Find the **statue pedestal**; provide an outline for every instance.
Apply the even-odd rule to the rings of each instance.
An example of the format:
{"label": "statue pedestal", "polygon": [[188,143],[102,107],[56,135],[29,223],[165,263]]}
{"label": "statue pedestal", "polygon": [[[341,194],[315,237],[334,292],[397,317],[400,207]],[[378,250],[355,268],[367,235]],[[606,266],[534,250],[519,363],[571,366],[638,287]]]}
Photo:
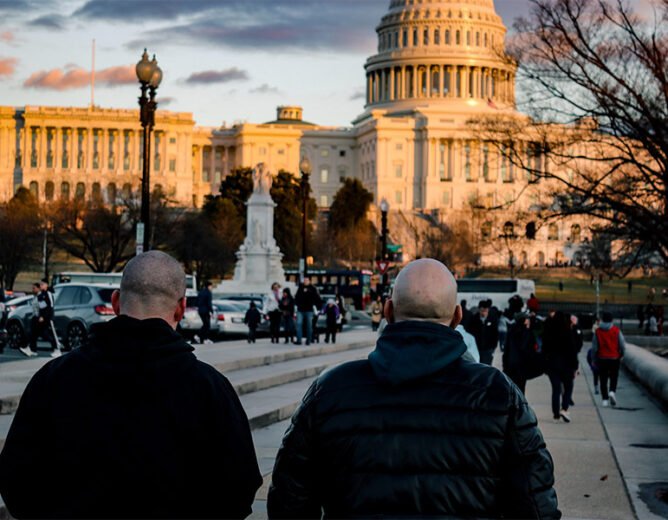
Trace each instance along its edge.
{"label": "statue pedestal", "polygon": [[[274,239],[274,209],[276,205],[271,198],[267,190],[259,190],[256,183],[256,188],[247,203],[247,227],[246,238],[236,254],[237,260],[233,279],[221,282],[212,292],[223,297],[227,295],[264,295],[268,293],[273,283],[278,282],[282,287],[286,286],[285,274],[282,265],[282,254]],[[288,284],[292,290],[294,284]]]}

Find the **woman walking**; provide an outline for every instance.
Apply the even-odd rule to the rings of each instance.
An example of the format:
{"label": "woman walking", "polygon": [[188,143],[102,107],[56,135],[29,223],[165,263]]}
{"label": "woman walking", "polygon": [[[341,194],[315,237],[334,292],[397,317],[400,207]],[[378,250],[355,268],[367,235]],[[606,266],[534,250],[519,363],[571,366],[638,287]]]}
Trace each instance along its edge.
{"label": "woman walking", "polygon": [[571,403],[575,376],[578,366],[576,346],[571,328],[570,316],[559,311],[545,321],[542,350],[545,357],[546,369],[552,388],[552,410],[555,421],[563,420],[569,424],[571,420],[568,410]]}
{"label": "woman walking", "polygon": [[285,343],[289,343],[293,338],[295,334],[294,311],[295,313],[295,301],[289,288],[285,288],[283,291],[281,300],[279,305],[282,315],[282,322],[285,335]]}

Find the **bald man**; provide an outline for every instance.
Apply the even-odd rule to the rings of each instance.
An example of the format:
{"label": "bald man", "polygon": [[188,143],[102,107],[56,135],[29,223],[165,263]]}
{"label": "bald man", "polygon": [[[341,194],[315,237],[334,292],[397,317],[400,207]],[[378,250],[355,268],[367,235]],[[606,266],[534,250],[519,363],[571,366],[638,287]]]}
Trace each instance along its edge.
{"label": "bald man", "polygon": [[262,480],[257,464],[247,418],[229,381],[212,367],[197,360],[190,345],[174,331],[185,310],[185,275],[179,263],[164,253],[153,251],[135,257],[125,267],[119,291],[112,293],[112,305],[117,317],[94,327],[87,345],[48,363],[32,378],[22,397],[0,458],[0,492],[12,517],[21,518],[242,518],[251,513],[251,505]]}
{"label": "bald man", "polygon": [[462,336],[454,330],[463,315],[457,301],[456,281],[444,265],[428,258],[409,263],[397,277],[392,298],[386,303],[385,314],[388,324],[367,360],[345,363],[322,374],[308,390],[284,438],[275,463],[268,499],[269,518],[330,518],[391,517],[560,518],[554,484],[552,459],[547,451],[533,413],[518,388],[497,369],[468,360]]}

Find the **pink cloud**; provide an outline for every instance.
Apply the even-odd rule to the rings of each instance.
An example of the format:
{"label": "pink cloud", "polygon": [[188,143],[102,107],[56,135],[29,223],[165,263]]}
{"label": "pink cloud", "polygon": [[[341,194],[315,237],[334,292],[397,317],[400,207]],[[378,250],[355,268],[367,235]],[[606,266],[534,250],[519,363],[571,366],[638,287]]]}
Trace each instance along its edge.
{"label": "pink cloud", "polygon": [[16,58],[6,58],[4,59],[0,59],[0,78],[4,77],[8,77],[14,75],[15,67],[18,61]]}
{"label": "pink cloud", "polygon": [[12,43],[15,39],[15,38],[14,34],[10,31],[5,31],[0,33],[0,41],[8,43]]}
{"label": "pink cloud", "polygon": [[[61,69],[54,69],[47,71],[41,71],[33,73],[23,84],[26,87],[44,89],[57,90],[61,91],[86,87],[90,85],[90,80],[91,76],[90,71],[81,68],[71,67],[67,66],[65,72]],[[112,87],[137,83],[133,64],[128,66],[117,66],[99,70],[95,74],[95,80],[96,86],[107,86]]]}

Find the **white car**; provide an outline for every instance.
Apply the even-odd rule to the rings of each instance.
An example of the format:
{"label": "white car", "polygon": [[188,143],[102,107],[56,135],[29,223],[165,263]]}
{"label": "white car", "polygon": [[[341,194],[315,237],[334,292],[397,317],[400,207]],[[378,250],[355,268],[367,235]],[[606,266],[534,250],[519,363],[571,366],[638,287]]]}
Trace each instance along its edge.
{"label": "white car", "polygon": [[218,334],[229,335],[246,335],[248,332],[248,327],[244,322],[247,306],[245,302],[229,300],[214,300],[213,305],[216,316],[217,330]]}

